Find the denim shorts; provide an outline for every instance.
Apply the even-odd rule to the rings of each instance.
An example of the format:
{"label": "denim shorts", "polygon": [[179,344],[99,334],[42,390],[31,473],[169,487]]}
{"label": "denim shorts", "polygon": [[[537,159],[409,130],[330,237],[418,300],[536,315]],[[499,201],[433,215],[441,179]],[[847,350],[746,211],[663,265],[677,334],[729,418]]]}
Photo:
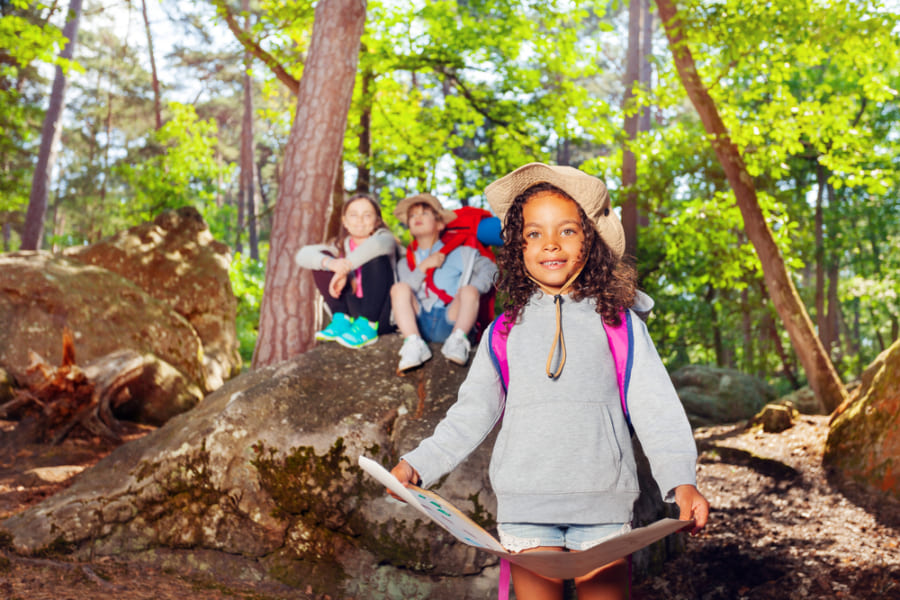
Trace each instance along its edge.
{"label": "denim shorts", "polygon": [[446,317],[446,306],[440,306],[436,305],[427,311],[423,309],[416,317],[418,327],[421,335],[426,341],[433,342],[444,342],[453,330],[454,324],[449,322]]}
{"label": "denim shorts", "polygon": [[515,552],[538,547],[561,547],[577,551],[586,550],[610,538],[627,533],[632,530],[630,523],[607,523],[583,525],[561,525],[526,523],[498,523],[498,531],[501,544],[510,552]]}

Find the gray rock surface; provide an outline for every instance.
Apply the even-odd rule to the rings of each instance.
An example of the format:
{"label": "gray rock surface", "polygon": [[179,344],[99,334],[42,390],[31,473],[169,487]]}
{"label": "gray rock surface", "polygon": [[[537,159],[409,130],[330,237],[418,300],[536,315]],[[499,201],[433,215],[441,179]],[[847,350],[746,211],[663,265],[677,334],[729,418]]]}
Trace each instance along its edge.
{"label": "gray rock surface", "polygon": [[19,252],[0,255],[0,364],[20,385],[29,380],[29,367],[32,363],[31,353],[35,353],[52,365],[59,365],[62,357],[62,334],[65,326],[73,332],[76,362],[84,364],[124,348],[153,355],[175,368],[192,383],[203,389],[205,385],[205,372],[202,360],[202,345],[195,331],[186,319],[127,280],[108,270],[45,252]]}
{"label": "gray rock surface", "polygon": [[118,233],[91,245],[68,248],[64,253],[68,257],[112,271],[138,286],[147,294],[163,302],[189,322],[196,332],[202,344],[207,392],[216,389],[226,380],[240,372],[241,361],[235,327],[236,300],[233,294],[228,274],[231,257],[229,247],[214,239],[207,225],[194,207],[184,207],[178,210],[161,213],[154,220]]}
{"label": "gray rock surface", "polygon": [[694,427],[735,422],[752,418],[764,406],[775,399],[774,390],[764,381],[758,378],[735,370],[701,365],[690,365],[681,368],[671,374],[671,378],[691,423]]}
{"label": "gray rock surface", "polygon": [[115,367],[130,368],[131,378],[121,377],[123,397],[128,399],[120,417],[156,425],[192,406],[241,370],[235,326],[236,303],[228,275],[231,254],[226,246],[215,241],[196,209],[186,208],[159,215],[156,219],[87,246],[66,249],[62,255],[45,252],[21,252],[0,254],[0,369],[7,377],[0,382],[0,402],[10,399],[13,388],[39,383],[40,375],[31,369],[37,356],[51,366],[60,365],[64,327],[73,331],[76,364],[109,380],[116,375]]}

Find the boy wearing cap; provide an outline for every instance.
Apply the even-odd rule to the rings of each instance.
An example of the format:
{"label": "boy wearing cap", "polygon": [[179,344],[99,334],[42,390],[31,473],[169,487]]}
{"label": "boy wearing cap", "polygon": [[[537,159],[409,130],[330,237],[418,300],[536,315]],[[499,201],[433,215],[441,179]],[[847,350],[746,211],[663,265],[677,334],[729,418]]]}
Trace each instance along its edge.
{"label": "boy wearing cap", "polygon": [[414,240],[407,249],[405,259],[398,260],[397,271],[398,281],[391,289],[392,308],[397,326],[405,339],[400,351],[399,372],[421,365],[433,356],[427,342],[444,342],[441,352],[448,360],[461,365],[466,365],[471,347],[467,337],[477,318],[480,296],[490,290],[497,272],[496,265],[473,248],[461,245],[447,254],[442,252],[441,231],[456,217],[454,212],[443,208],[438,199],[431,194],[425,193],[404,198],[397,205],[393,213],[399,221],[408,227]]}

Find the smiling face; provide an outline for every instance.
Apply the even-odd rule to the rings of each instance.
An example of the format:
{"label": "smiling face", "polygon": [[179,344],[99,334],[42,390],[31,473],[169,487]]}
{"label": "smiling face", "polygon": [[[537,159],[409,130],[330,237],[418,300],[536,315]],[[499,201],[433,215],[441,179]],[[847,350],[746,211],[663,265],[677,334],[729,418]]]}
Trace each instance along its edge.
{"label": "smiling face", "polygon": [[358,198],[350,203],[345,210],[342,219],[343,224],[350,236],[356,241],[361,241],[369,237],[374,231],[377,218],[375,209],[371,202],[364,198]]}
{"label": "smiling face", "polygon": [[585,235],[578,206],[575,202],[553,191],[540,191],[527,200],[522,208],[524,245],[523,252],[523,260],[527,272],[550,292],[558,293],[573,274],[578,270],[582,262],[582,251]]}

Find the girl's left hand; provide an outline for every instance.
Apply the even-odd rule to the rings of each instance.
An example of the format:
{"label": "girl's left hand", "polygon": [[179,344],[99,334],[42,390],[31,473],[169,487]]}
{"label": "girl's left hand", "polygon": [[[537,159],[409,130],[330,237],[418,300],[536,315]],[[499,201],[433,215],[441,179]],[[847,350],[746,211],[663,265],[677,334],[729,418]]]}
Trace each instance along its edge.
{"label": "girl's left hand", "polygon": [[675,500],[680,510],[679,520],[688,520],[693,519],[695,523],[689,532],[693,535],[699,533],[705,526],[707,522],[709,514],[709,503],[694,485],[685,484],[675,487]]}
{"label": "girl's left hand", "polygon": [[347,281],[347,274],[335,272],[330,281],[328,290],[330,295],[334,298],[338,298],[346,285]]}

